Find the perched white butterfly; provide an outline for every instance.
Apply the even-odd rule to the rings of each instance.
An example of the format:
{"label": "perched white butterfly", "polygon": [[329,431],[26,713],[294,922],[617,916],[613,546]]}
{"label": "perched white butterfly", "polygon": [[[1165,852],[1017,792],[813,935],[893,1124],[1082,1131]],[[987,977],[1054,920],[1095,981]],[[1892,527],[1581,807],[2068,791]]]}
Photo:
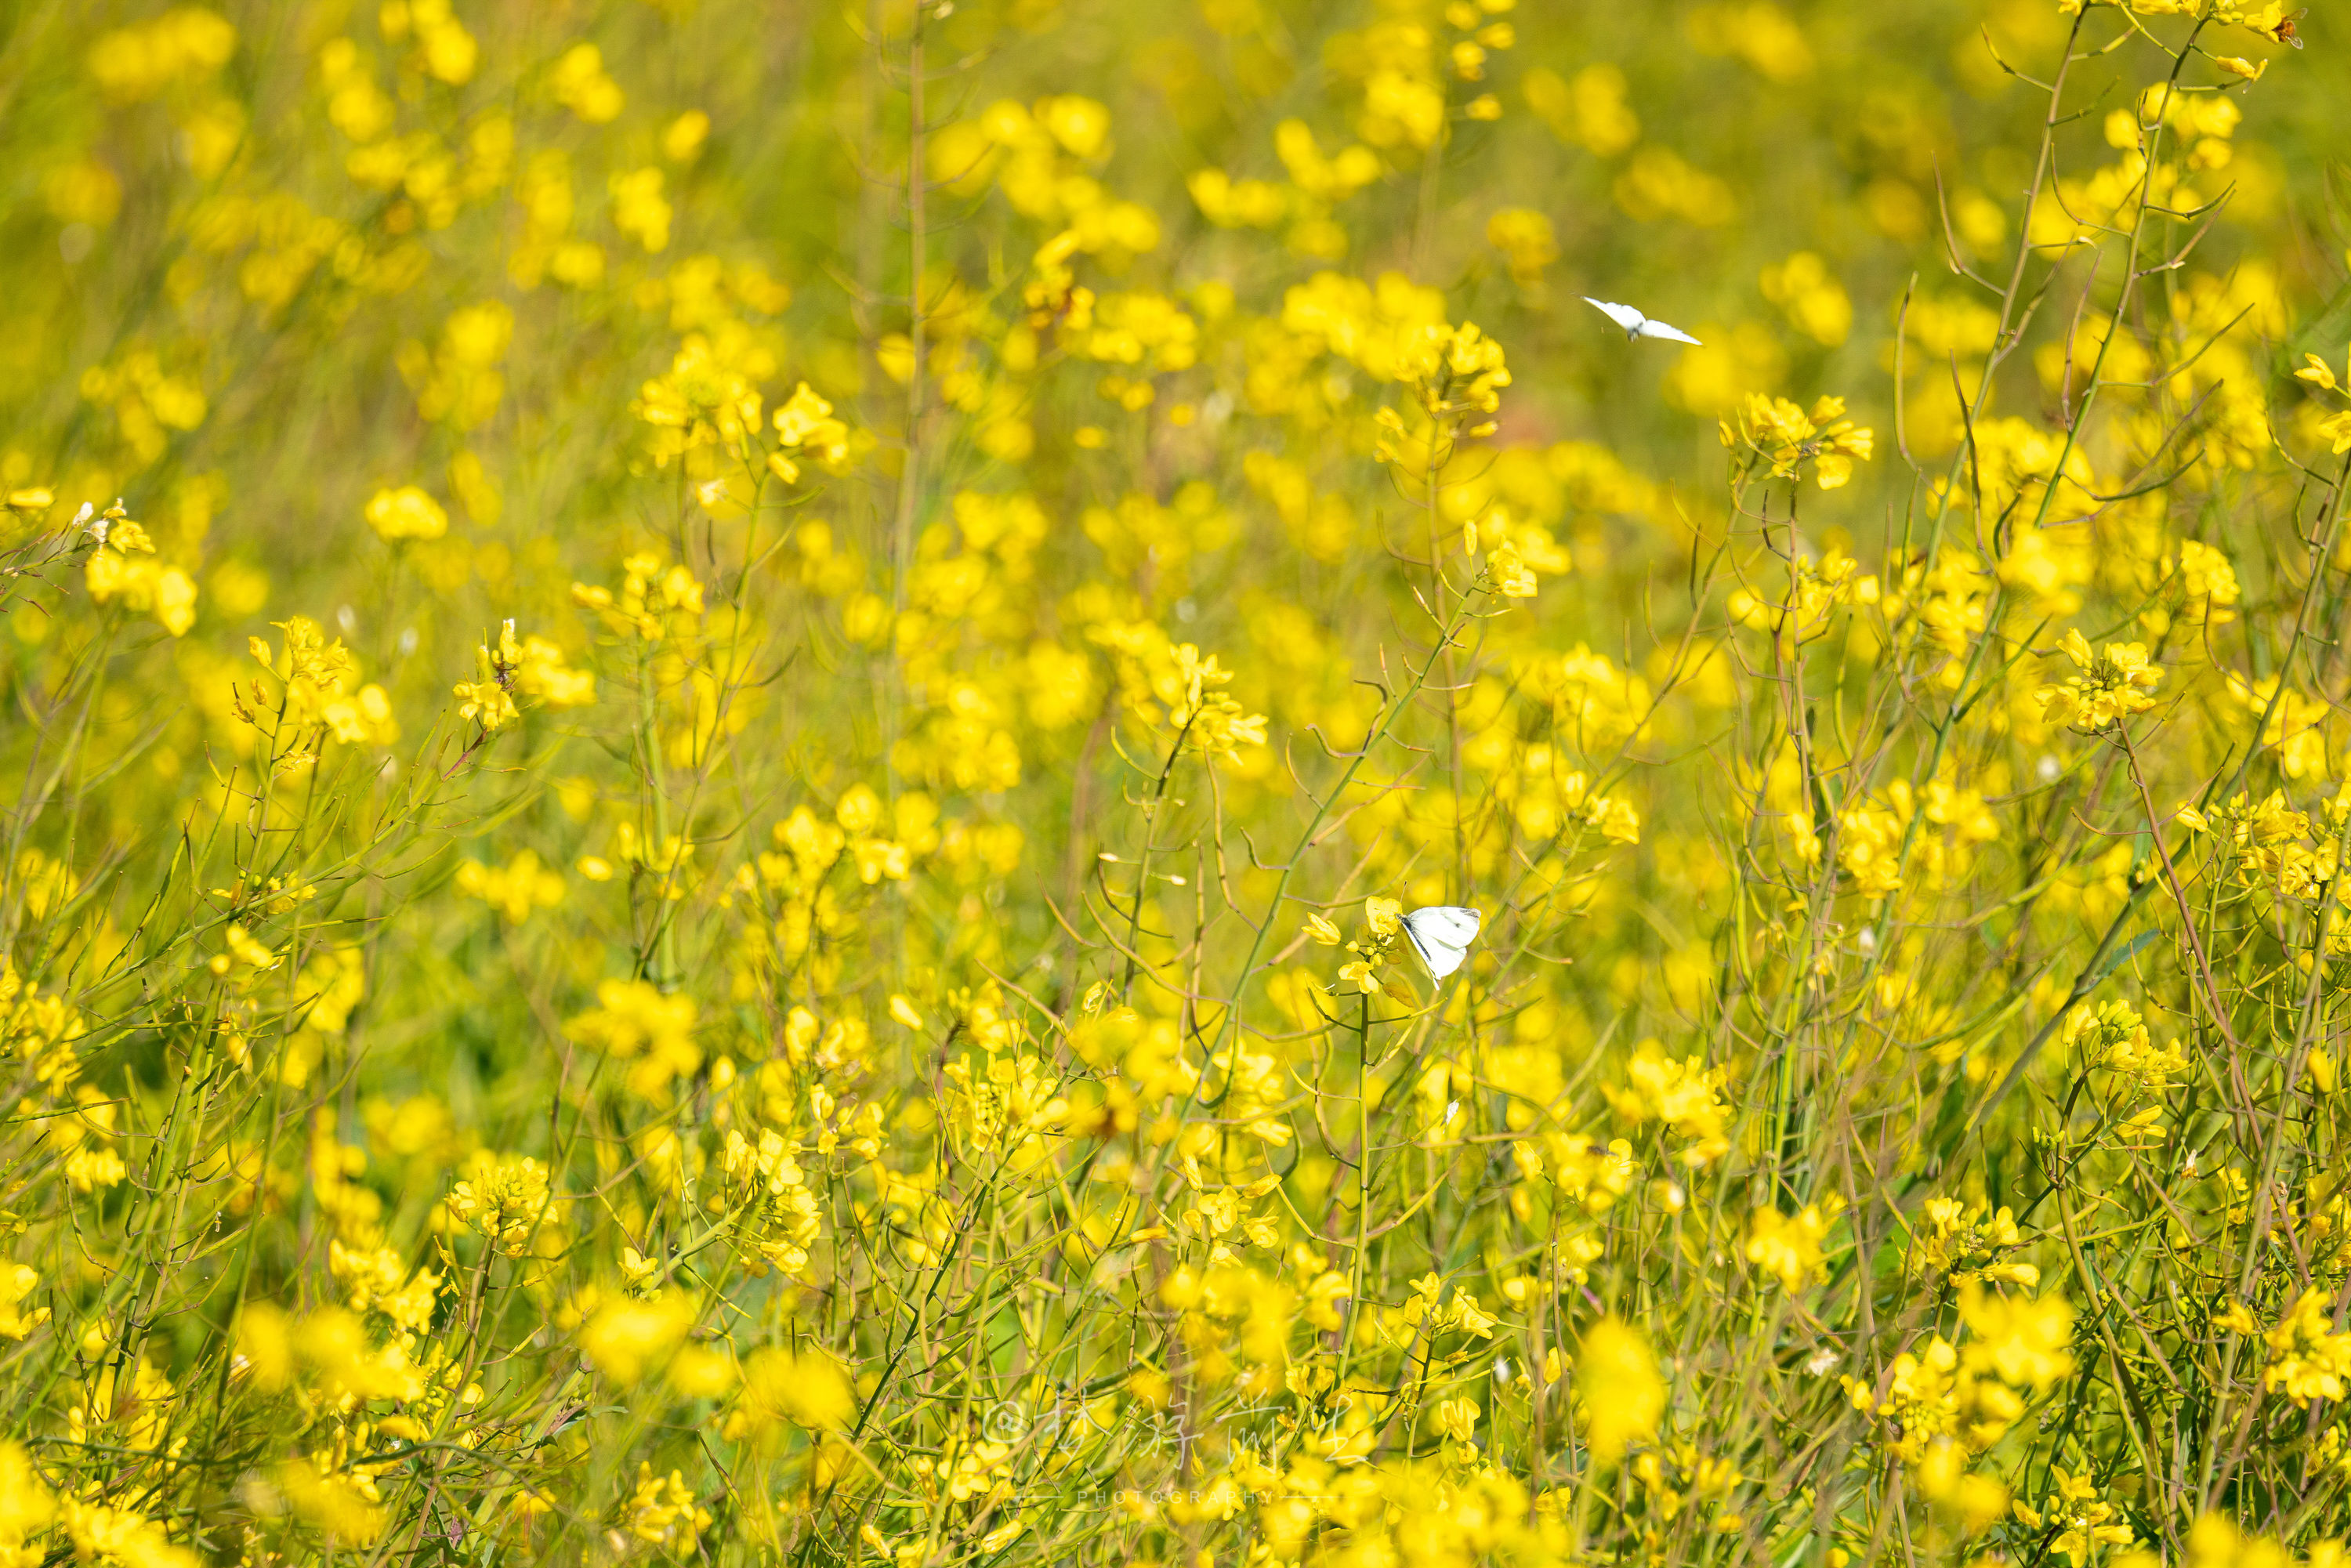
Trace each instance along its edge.
{"label": "perched white butterfly", "polygon": [[1481,913],[1475,908],[1457,906],[1426,906],[1401,915],[1402,927],[1416,951],[1436,978],[1441,979],[1454,972],[1464,962],[1468,946],[1477,939],[1481,925]]}
{"label": "perched white butterfly", "polygon": [[1585,300],[1625,329],[1629,340],[1645,337],[1667,340],[1703,347],[1698,340],[1676,328],[1648,318],[1635,308],[1584,297]]}

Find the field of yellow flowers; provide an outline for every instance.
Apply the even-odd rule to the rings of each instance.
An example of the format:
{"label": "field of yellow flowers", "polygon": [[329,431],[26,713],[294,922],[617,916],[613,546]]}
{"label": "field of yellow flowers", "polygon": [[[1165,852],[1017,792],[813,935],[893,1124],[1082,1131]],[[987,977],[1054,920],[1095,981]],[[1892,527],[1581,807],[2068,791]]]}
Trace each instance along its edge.
{"label": "field of yellow flowers", "polygon": [[[2341,18],[2230,0],[1206,0],[1158,7],[1079,0],[15,0],[0,40],[0,1568],[570,1563],[1728,1568],[2337,1568],[2351,1531],[2351,289]],[[1416,955],[1414,910],[1481,914],[1460,967]],[[1627,335],[1583,296],[1649,310],[1697,342]]]}

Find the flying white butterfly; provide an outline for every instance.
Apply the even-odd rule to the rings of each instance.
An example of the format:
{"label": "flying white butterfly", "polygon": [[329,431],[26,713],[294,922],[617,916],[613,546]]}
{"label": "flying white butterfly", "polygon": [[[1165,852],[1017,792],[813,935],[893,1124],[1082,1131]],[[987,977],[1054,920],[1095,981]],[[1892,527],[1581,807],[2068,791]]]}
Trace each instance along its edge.
{"label": "flying white butterfly", "polygon": [[1402,915],[1401,925],[1413,947],[1436,978],[1441,979],[1457,970],[1466,959],[1468,947],[1479,936],[1482,916],[1478,909],[1459,906],[1426,906]]}
{"label": "flying white butterfly", "polygon": [[1642,311],[1631,307],[1584,297],[1585,300],[1625,329],[1629,340],[1646,337],[1673,340],[1696,346],[1703,346],[1698,340],[1676,328],[1646,317]]}

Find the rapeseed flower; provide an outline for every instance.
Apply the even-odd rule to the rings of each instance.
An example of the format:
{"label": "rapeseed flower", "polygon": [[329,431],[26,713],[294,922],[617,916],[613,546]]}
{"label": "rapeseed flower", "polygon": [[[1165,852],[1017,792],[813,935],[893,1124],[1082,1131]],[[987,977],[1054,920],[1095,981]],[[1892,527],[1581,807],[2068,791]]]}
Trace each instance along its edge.
{"label": "rapeseed flower", "polygon": [[2327,1294],[2313,1288],[2301,1293],[2265,1336],[2270,1357],[2262,1375],[2264,1389],[2281,1392],[2304,1408],[2316,1399],[2343,1399],[2346,1377],[2351,1377],[2351,1333],[2334,1332]]}
{"label": "rapeseed flower", "polygon": [[1618,1464],[1632,1443],[1654,1436],[1665,1411],[1667,1390],[1647,1343],[1639,1331],[1614,1317],[1603,1317],[1583,1333],[1574,1361],[1574,1384],[1581,1405],[1583,1428],[1595,1458],[1604,1465]]}
{"label": "rapeseed flower", "polygon": [[[387,0],[290,30],[167,0],[120,19],[67,5],[10,43],[17,241],[0,260],[13,402],[0,456],[0,1337],[20,1406],[0,1456],[0,1561],[169,1568],[410,1554],[780,1563],[841,1549],[909,1568],[952,1558],[1667,1563],[1785,1548],[2150,1568],[2167,1520],[2193,1568],[2337,1568],[2315,1512],[2279,1541],[2206,1509],[2314,1495],[2346,1461],[2335,1304],[2351,1243],[2329,964],[2351,954],[2338,611],[2348,370],[2297,214],[2314,193],[2288,3],[2005,4],[1973,23],[1708,0],[1649,30],[1502,0],[1132,9],[921,3],[796,17],[785,52],[823,87],[817,113],[774,114],[747,0],[581,0],[550,34],[465,0]],[[1705,342],[1619,350],[1553,319],[1566,274],[1696,320]],[[1479,950],[1426,1003],[1408,978],[1406,909],[1481,908]],[[2199,1464],[2130,1470],[2152,1421],[2248,1403]]]}

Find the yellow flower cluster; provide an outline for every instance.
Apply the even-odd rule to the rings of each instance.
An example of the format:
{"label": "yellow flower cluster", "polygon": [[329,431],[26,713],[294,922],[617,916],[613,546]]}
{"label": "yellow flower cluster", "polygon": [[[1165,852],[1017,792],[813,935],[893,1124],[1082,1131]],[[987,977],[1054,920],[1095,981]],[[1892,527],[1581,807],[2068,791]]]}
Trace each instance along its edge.
{"label": "yellow flower cluster", "polygon": [[1719,421],[1721,444],[1764,466],[1773,478],[1796,479],[1809,463],[1815,484],[1823,490],[1840,488],[1852,481],[1855,462],[1871,458],[1875,444],[1874,433],[1846,418],[1843,398],[1823,396],[1808,412],[1788,400],[1759,393],[1750,395],[1739,408],[1735,417]]}
{"label": "yellow flower cluster", "polygon": [[1928,1199],[1922,1212],[1925,1224],[1915,1234],[1908,1264],[1916,1273],[1959,1286],[1971,1283],[2012,1284],[2030,1290],[2038,1287],[2041,1276],[2038,1267],[2011,1256],[2027,1244],[2010,1207],[2002,1206],[1994,1213],[1980,1202],[1970,1206],[1951,1197]]}
{"label": "yellow flower cluster", "polygon": [[2262,1376],[2264,1388],[2282,1393],[2304,1408],[2319,1399],[2338,1400],[2344,1398],[2346,1377],[2351,1377],[2351,1332],[2335,1332],[2328,1294],[2314,1289],[2302,1291],[2265,1336],[2270,1357]]}
{"label": "yellow flower cluster", "polygon": [[1750,1214],[1742,1252],[1748,1261],[1792,1292],[1827,1277],[1827,1260],[1823,1248],[1834,1222],[1845,1207],[1842,1198],[1833,1194],[1827,1200],[1807,1205],[1792,1217],[1768,1207],[1756,1208]]}
{"label": "yellow flower cluster", "polygon": [[2104,1068],[2137,1092],[2159,1093],[2177,1085],[2188,1071],[2189,1062],[2175,1042],[2157,1047],[2137,1008],[2119,998],[2095,1007],[2086,1003],[2077,1006],[2065,1019],[2064,1044],[2082,1061]]}
{"label": "yellow flower cluster", "polygon": [[538,635],[518,641],[511,619],[502,624],[495,652],[486,643],[477,648],[477,680],[454,686],[460,717],[475,722],[486,735],[520,718],[517,697],[534,699],[554,709],[579,706],[595,701],[594,674],[567,667],[560,648]]}
{"label": "yellow flower cluster", "polygon": [[497,1156],[486,1150],[476,1152],[464,1178],[451,1186],[446,1207],[453,1221],[477,1232],[496,1249],[508,1257],[521,1257],[533,1244],[552,1201],[546,1172],[538,1161],[527,1156]]}
{"label": "yellow flower cluster", "polygon": [[[1473,1568],[1781,1563],[2343,1568],[2351,1165],[2341,1001],[2351,970],[2351,713],[2343,706],[2351,385],[2325,246],[2325,50],[2277,0],[2009,0],[1893,8],[1694,0],[1666,17],[1491,0],[761,6],[753,0],[395,0],[308,7],[36,6],[8,34],[7,420],[0,427],[0,1568],[475,1563]],[[1575,304],[1585,289],[1661,317],[1629,339]]]}
{"label": "yellow flower cluster", "polygon": [[1937,1333],[1921,1351],[1896,1355],[1876,1385],[1846,1375],[1840,1381],[1853,1407],[1878,1422],[1876,1441],[1888,1457],[1910,1466],[1928,1458],[1938,1438],[1954,1438],[1970,1453],[1979,1453],[1997,1443],[2025,1413],[2025,1396],[2044,1391],[2072,1371],[2073,1308],[2062,1297],[2009,1298],[1988,1296],[1970,1284],[1959,1293],[1960,1316],[1970,1333],[1959,1346]]}
{"label": "yellow flower cluster", "polygon": [[197,589],[185,571],[155,560],[155,547],[144,529],[129,517],[118,501],[89,526],[98,544],[85,564],[85,582],[93,601],[120,604],[125,611],[150,615],[173,637],[184,636],[194,623]]}
{"label": "yellow flower cluster", "polygon": [[2063,643],[2064,652],[2082,673],[2040,689],[2034,694],[2047,722],[2092,733],[2108,728],[2122,719],[2154,706],[2153,692],[2163,679],[2163,669],[2151,664],[2144,643],[2110,643],[2097,653],[2077,629],[2069,630]]}

